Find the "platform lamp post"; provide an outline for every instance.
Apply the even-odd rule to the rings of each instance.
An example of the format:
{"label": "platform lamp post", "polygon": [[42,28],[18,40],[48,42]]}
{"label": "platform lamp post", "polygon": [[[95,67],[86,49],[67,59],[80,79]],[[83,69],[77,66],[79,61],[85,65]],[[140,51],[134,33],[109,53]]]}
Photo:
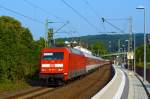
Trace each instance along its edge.
{"label": "platform lamp post", "polygon": [[146,81],[146,18],[145,7],[144,6],[140,6],[135,9],[143,10],[144,14],[144,77],[143,81]]}

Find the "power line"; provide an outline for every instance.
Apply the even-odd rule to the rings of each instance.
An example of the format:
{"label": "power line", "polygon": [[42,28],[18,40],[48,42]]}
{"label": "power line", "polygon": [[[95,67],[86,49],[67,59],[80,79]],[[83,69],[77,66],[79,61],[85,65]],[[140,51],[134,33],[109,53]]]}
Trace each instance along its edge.
{"label": "power line", "polygon": [[89,5],[89,7],[94,14],[100,19],[99,15],[95,9],[93,7],[87,0],[83,0],[88,7]]}
{"label": "power line", "polygon": [[103,17],[101,18],[103,23],[105,22],[110,25],[114,28],[118,30],[119,30],[119,31],[124,33],[124,31],[118,27],[114,25],[108,21],[104,18]]}
{"label": "power line", "polygon": [[[99,21],[100,17],[98,13],[94,8],[88,1],[89,0],[83,0],[84,2],[90,9],[95,15],[95,17],[96,15]],[[105,30],[104,24],[103,26],[104,30]]]}
{"label": "power line", "polygon": [[79,16],[86,22],[93,28],[97,30],[100,30],[94,25],[85,17],[79,12],[69,4],[64,0],[61,0],[64,4],[70,8]]}
{"label": "power line", "polygon": [[[42,11],[46,14],[49,14],[50,12],[40,7],[33,3],[28,0],[24,0],[24,2],[33,7],[38,9]],[[60,20],[61,20],[65,21],[63,20],[67,21],[66,20],[59,17],[55,15],[50,15]],[[65,23],[63,22],[54,22],[57,23]],[[75,30],[76,30],[73,26],[72,24],[72,28]],[[71,23],[70,20],[69,22]],[[71,25],[71,24],[70,23],[70,25]]]}
{"label": "power line", "polygon": [[[46,10],[41,7],[40,7],[33,3],[28,0],[22,0],[29,5],[42,11],[46,14],[49,14],[50,12]],[[63,20],[64,21],[69,22],[71,21],[66,21],[66,20],[59,17],[55,15],[50,15],[56,18],[61,21]],[[63,22],[54,22],[57,23],[65,23]]]}
{"label": "power line", "polygon": [[20,16],[21,16],[25,18],[33,21],[41,24],[45,24],[41,21],[36,19],[29,16],[27,16],[23,14],[18,12],[5,7],[1,5],[0,4],[0,8],[1,8],[8,11]]}
{"label": "power line", "polygon": [[125,21],[129,19],[127,18],[107,18],[107,20],[120,21]]}
{"label": "power line", "polygon": [[[40,7],[37,5],[27,0],[22,0],[25,2],[29,5],[40,10],[46,14],[50,15],[48,14],[52,13],[48,11],[41,7]],[[53,14],[53,15],[50,16],[54,17],[59,20],[63,20],[63,21],[65,20],[61,18]]]}

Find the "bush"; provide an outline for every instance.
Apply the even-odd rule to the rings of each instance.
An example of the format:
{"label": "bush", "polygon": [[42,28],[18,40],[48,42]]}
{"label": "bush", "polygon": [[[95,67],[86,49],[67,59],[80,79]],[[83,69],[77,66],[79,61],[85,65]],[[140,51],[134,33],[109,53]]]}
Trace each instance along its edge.
{"label": "bush", "polygon": [[1,16],[0,19],[0,82],[10,82],[8,81],[14,82],[18,80],[21,80],[26,78],[27,76],[32,75],[37,71],[38,64],[39,50],[40,50],[37,44],[33,39],[31,33],[28,28],[26,28],[22,27],[20,22],[15,19],[11,17],[3,16]]}

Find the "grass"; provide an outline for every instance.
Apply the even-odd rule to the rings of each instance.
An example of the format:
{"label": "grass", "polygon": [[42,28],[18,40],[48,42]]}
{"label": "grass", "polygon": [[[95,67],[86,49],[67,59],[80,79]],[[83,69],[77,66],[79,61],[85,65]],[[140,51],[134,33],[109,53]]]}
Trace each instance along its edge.
{"label": "grass", "polygon": [[0,83],[0,93],[2,93],[8,91],[16,91],[20,89],[24,89],[30,87],[25,81],[17,81],[14,83],[9,83],[11,82],[4,83]]}
{"label": "grass", "polygon": [[[0,94],[4,92],[9,92],[7,91],[13,92],[11,91],[16,91],[31,87],[31,83],[30,85],[28,81],[28,84],[26,80],[18,80],[13,83],[9,80],[3,80],[1,81],[0,82]],[[38,78],[38,74],[34,75],[31,79],[32,80],[35,82],[39,80]]]}

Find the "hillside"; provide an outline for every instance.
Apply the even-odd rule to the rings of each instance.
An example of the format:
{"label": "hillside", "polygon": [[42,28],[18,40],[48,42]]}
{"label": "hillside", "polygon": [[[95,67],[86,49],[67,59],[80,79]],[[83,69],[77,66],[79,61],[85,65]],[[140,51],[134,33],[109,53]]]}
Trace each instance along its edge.
{"label": "hillside", "polygon": [[[124,41],[126,40],[130,37],[129,36],[128,34],[102,34],[100,35],[91,35],[79,37],[67,38],[63,38],[63,40],[67,41],[71,41],[72,39],[77,41],[81,40],[80,41],[85,43],[86,41],[86,44],[90,45],[95,43],[97,42],[101,42],[105,44],[107,48],[108,49],[114,52],[114,51],[118,50],[118,41],[120,38],[120,45],[123,46],[121,45],[126,45],[127,47],[127,42]],[[143,44],[143,34],[137,34],[135,35],[136,39],[136,47],[137,47]],[[108,46],[111,45],[111,47]]]}

